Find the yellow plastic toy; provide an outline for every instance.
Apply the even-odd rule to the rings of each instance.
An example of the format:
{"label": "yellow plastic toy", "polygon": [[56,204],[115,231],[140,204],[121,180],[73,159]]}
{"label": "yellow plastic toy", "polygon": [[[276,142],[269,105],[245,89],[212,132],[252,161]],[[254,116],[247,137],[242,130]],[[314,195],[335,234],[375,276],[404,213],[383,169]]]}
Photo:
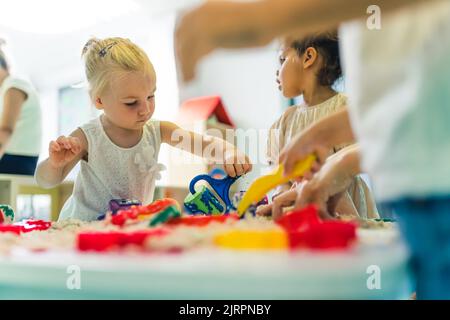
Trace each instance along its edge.
{"label": "yellow plastic toy", "polygon": [[278,249],[285,250],[288,246],[288,239],[285,231],[276,229],[270,230],[234,230],[216,235],[214,242],[217,246],[225,248],[240,250],[257,250]]}
{"label": "yellow plastic toy", "polygon": [[242,216],[252,203],[254,203],[262,199],[269,191],[278,186],[289,181],[289,180],[303,176],[303,174],[311,168],[316,158],[314,155],[310,155],[304,160],[297,163],[292,173],[287,176],[283,176],[284,169],[284,165],[279,165],[278,168],[273,171],[269,174],[261,177],[255,180],[244,195],[238,206],[237,211],[239,216]]}

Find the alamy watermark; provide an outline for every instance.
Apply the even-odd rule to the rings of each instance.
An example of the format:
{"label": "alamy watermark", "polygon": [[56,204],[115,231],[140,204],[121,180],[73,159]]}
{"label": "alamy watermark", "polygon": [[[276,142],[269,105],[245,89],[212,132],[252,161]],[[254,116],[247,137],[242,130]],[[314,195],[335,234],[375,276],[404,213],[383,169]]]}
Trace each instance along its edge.
{"label": "alamy watermark", "polygon": [[71,265],[67,267],[66,272],[69,275],[66,281],[66,285],[67,289],[72,290],[80,290],[81,288],[81,268],[77,265]]}
{"label": "alamy watermark", "polygon": [[381,290],[381,268],[377,265],[371,265],[367,267],[366,272],[370,276],[367,278],[366,285],[368,290]]}
{"label": "alamy watermark", "polygon": [[267,164],[268,160],[267,146],[269,135],[273,144],[279,146],[280,144],[280,129],[240,129],[227,129],[223,130],[215,129],[201,130],[202,123],[195,124],[194,132],[201,132],[202,134],[191,135],[191,133],[185,130],[174,130],[171,137],[171,144],[176,148],[170,148],[170,156],[176,163],[185,164],[197,164],[202,163],[206,160],[212,163],[219,164],[229,164],[244,163],[244,158],[234,157],[237,149],[244,154],[251,155],[250,163],[257,164]]}
{"label": "alamy watermark", "polygon": [[366,25],[369,30],[381,30],[381,8],[377,5],[370,5],[367,9],[367,14],[371,15],[367,18]]}

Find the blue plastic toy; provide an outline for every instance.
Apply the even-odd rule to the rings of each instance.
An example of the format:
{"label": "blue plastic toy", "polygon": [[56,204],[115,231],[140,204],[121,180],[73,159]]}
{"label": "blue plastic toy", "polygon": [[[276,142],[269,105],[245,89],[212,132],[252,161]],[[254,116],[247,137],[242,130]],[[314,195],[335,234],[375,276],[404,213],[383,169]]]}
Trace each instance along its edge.
{"label": "blue plastic toy", "polygon": [[219,168],[214,168],[209,172],[209,176],[210,176],[216,179],[223,178],[227,176],[226,172],[223,169]]}
{"label": "blue plastic toy", "polygon": [[226,208],[226,213],[233,209],[233,205],[229,196],[229,191],[232,184],[241,176],[233,177],[227,176],[222,179],[216,179],[206,174],[202,174],[204,175],[199,175],[192,179],[190,183],[189,189],[192,195],[196,193],[195,184],[199,181],[203,180],[209,183],[211,187],[217,194],[225,204]]}
{"label": "blue plastic toy", "polygon": [[220,202],[212,192],[204,184],[194,194],[189,193],[184,200],[184,205],[187,211],[193,214],[219,215],[224,212],[224,208]]}

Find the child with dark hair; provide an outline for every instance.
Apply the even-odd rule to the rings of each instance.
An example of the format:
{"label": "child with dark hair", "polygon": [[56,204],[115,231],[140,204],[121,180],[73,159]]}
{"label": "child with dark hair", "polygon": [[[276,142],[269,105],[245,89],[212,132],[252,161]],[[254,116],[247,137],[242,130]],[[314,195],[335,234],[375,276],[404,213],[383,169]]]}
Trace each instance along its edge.
{"label": "child with dark hair", "polygon": [[[267,152],[269,164],[277,164],[280,152],[294,136],[320,119],[345,108],[347,103],[347,97],[343,94],[336,91],[333,87],[342,76],[342,71],[340,61],[338,36],[336,31],[332,31],[314,35],[303,39],[293,39],[287,38],[283,39],[280,54],[280,68],[277,72],[277,83],[284,96],[288,98],[303,97],[303,104],[289,107],[279,119],[271,127],[268,141]],[[358,176],[341,199],[336,210],[336,214],[367,218],[379,218],[374,201],[365,182]],[[280,187],[277,191],[277,195],[288,190],[292,187],[292,182]],[[259,208],[258,213],[264,215],[270,213],[271,205]],[[342,149],[345,145],[334,147],[334,153]]]}

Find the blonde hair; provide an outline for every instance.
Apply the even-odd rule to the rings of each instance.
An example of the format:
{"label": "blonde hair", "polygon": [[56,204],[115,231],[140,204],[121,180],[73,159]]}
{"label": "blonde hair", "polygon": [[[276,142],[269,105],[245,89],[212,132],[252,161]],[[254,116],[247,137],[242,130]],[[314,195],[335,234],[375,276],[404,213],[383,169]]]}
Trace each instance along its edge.
{"label": "blonde hair", "polygon": [[92,38],[87,42],[83,48],[82,53],[85,63],[85,72],[87,80],[89,84],[89,91],[92,98],[99,94],[101,94],[110,83],[112,77],[115,73],[126,72],[133,72],[137,71],[154,76],[155,72],[153,66],[145,52],[139,47],[127,39],[116,37],[103,39]]}

